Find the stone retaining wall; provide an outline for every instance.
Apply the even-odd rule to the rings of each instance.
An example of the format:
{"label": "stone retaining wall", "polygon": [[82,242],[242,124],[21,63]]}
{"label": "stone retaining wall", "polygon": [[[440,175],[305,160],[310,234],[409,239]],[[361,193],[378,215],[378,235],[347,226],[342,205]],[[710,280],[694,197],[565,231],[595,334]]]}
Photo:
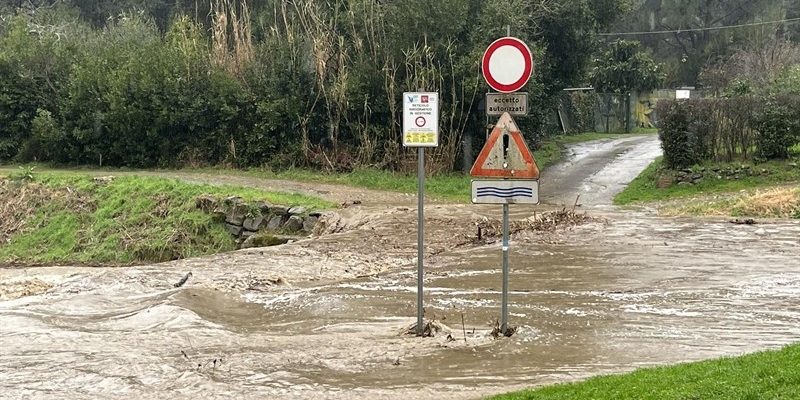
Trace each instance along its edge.
{"label": "stone retaining wall", "polygon": [[[290,239],[273,235],[282,234],[296,236],[302,236],[310,234],[319,220],[320,214],[316,212],[310,212],[306,207],[291,207],[280,205],[274,205],[264,201],[245,202],[239,197],[234,196],[225,198],[221,200],[212,195],[201,195],[196,200],[196,207],[206,213],[215,215],[219,220],[224,222],[228,230],[237,240],[237,245],[243,248],[287,243]],[[260,241],[259,236],[266,236],[266,239],[262,237]]]}

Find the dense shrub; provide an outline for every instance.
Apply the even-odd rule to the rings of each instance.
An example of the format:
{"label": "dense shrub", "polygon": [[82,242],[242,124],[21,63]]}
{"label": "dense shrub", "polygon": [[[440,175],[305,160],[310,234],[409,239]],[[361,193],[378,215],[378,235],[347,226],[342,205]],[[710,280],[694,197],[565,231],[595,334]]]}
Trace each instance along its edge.
{"label": "dense shrub", "polygon": [[659,135],[664,153],[664,164],[669,168],[676,169],[689,167],[699,161],[694,147],[696,135],[690,134],[690,127],[692,123],[692,104],[683,101],[673,102],[668,102],[662,101],[657,105],[661,123]]}
{"label": "dense shrub", "polygon": [[659,101],[656,111],[661,121],[659,134],[664,151],[665,163],[669,168],[685,168],[704,161],[763,160],[788,157],[788,149],[800,141],[800,96],[785,96],[773,99],[746,97],[669,101]]}
{"label": "dense shrub", "polygon": [[[402,148],[402,92],[421,90],[440,93],[439,146],[427,151],[428,165],[445,172],[454,169],[465,133],[480,137],[487,120],[476,108],[487,87],[480,76],[480,57],[491,39],[506,35],[504,26],[556,26],[546,36],[522,28],[514,34],[529,43],[537,67],[529,85],[531,114],[516,121],[533,147],[548,131],[545,127],[553,124],[554,99],[563,87],[579,82],[597,31],[623,10],[624,0],[613,0],[598,9],[591,0],[574,0],[551,10],[533,2],[521,13],[518,6],[507,2],[489,3],[480,0],[410,1],[385,4],[378,0],[343,2],[265,0],[261,2],[225,1],[198,6],[190,2],[131,2],[143,7],[104,6],[90,10],[71,1],[34,9],[17,8],[18,16],[0,15],[0,163],[15,159],[74,164],[141,167],[194,165],[269,166],[303,165],[343,171],[363,164],[400,169],[416,156],[414,150]],[[477,151],[480,139],[472,142]]]}
{"label": "dense shrub", "polygon": [[759,112],[753,116],[752,123],[757,132],[755,137],[756,151],[756,156],[759,160],[780,159],[789,157],[789,148],[800,141],[800,113],[798,109],[800,102],[787,99],[779,100],[773,99]]}

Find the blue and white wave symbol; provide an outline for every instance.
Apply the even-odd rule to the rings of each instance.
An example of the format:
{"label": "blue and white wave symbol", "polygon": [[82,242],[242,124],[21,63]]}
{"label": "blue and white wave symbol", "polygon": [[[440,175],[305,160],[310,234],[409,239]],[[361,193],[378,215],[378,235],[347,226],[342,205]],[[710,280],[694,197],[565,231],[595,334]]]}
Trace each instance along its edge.
{"label": "blue and white wave symbol", "polygon": [[481,187],[476,189],[477,197],[496,197],[501,198],[524,197],[533,198],[533,188],[529,187],[521,187],[501,188],[488,186],[490,187]]}

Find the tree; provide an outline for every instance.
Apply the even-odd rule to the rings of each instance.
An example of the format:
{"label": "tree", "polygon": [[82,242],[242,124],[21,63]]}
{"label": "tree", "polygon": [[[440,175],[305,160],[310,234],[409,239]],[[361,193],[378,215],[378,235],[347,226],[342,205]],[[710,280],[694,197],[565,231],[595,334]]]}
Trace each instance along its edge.
{"label": "tree", "polygon": [[635,91],[645,91],[654,89],[660,84],[664,77],[660,66],[647,53],[642,50],[639,41],[617,40],[609,44],[609,48],[600,57],[595,59],[590,78],[592,84],[598,92],[603,93],[628,94]]}

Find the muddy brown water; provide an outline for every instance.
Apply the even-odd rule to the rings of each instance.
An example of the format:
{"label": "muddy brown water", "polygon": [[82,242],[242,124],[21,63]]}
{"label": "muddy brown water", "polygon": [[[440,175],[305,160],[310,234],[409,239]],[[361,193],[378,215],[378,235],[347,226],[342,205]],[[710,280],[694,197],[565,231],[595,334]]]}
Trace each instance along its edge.
{"label": "muddy brown water", "polygon": [[[647,209],[613,209],[604,203],[615,184],[592,186],[602,178],[582,171],[561,186],[550,186],[552,204],[570,204],[579,193],[586,209],[607,220],[551,234],[525,232],[511,238],[510,323],[520,328],[513,337],[494,340],[489,333],[500,312],[500,245],[453,247],[447,239],[469,229],[458,222],[479,216],[500,217],[496,207],[439,204],[428,211],[431,246],[443,249],[426,258],[425,292],[426,316],[438,319],[450,331],[425,339],[398,334],[416,321],[415,212],[399,202],[390,206],[364,204],[364,210],[342,211],[347,231],[276,248],[251,250],[157,265],[115,269],[62,267],[0,270],[0,287],[42,287],[43,293],[0,301],[0,398],[353,398],[477,398],[521,387],[574,380],[593,375],[780,347],[800,338],[800,224],[792,221],[769,221],[753,226],[732,225],[721,219],[659,218]],[[618,163],[643,163],[653,139],[641,138],[618,147],[610,141],[585,146],[602,146],[581,156],[597,170],[630,170]],[[189,269],[195,274],[183,288],[171,287]],[[512,218],[522,218],[543,206],[526,210],[514,206]],[[283,276],[290,284],[274,285],[269,279]],[[551,170],[571,177],[566,166]],[[584,168],[577,156],[567,161]]]}

